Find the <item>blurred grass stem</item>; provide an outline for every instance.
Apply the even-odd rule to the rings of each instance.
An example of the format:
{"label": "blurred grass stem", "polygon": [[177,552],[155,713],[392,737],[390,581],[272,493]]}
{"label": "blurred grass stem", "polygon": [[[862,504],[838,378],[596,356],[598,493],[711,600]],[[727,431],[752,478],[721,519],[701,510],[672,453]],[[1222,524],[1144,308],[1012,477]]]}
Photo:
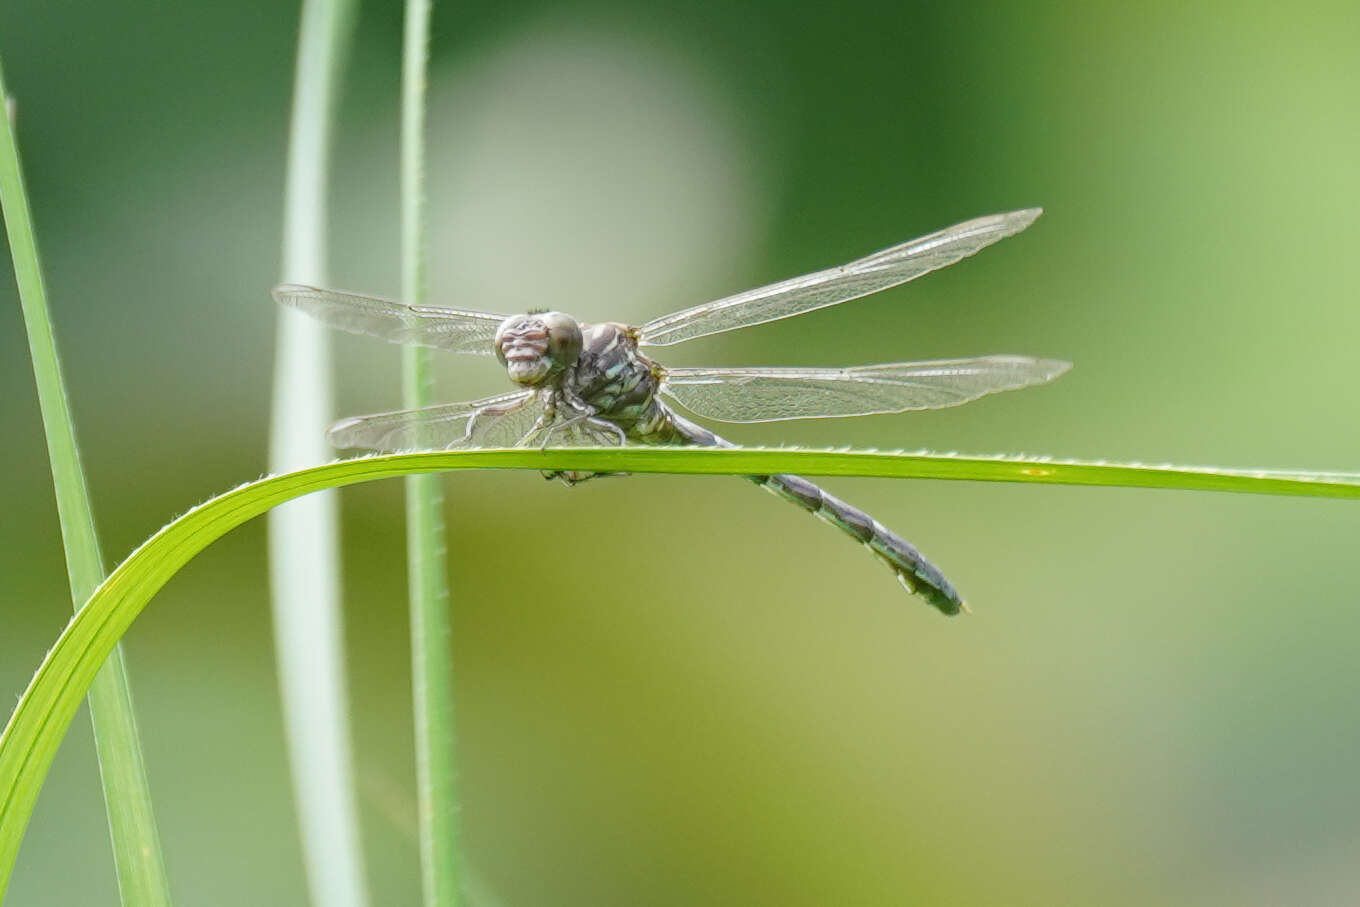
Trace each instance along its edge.
{"label": "blurred grass stem", "polygon": [[[458,802],[456,790],[456,734],[453,697],[453,672],[442,487],[440,476],[425,474],[406,478],[406,516],[418,820],[424,901],[427,907],[453,907],[459,900]],[[401,186],[402,286],[404,300],[415,305],[424,302],[424,114],[430,9],[430,0],[407,0],[405,14],[401,115]],[[430,350],[411,346],[402,348],[403,405],[409,409],[431,404]]]}
{"label": "blurred grass stem", "polygon": [[[343,653],[337,499],[332,491],[295,502],[271,512],[269,546],[276,653],[292,779],[311,902],[328,907],[363,907],[367,901],[354,786]],[[355,14],[352,0],[303,0],[287,165],[282,278],[287,281],[324,284],[326,275],[326,191],[338,86]],[[271,471],[282,472],[330,460],[323,431],[332,418],[329,340],[324,327],[292,311],[279,309],[270,460]]]}
{"label": "blurred grass stem", "polygon": [[[50,461],[72,600],[77,613],[106,576],[52,325],[37,250],[35,233],[19,161],[12,104],[0,73],[0,96],[5,99],[4,129],[0,131],[0,197],[33,364]],[[171,901],[121,645],[113,646],[89,689],[89,704],[121,898],[128,905],[168,905]],[[13,864],[0,862],[0,901]]]}

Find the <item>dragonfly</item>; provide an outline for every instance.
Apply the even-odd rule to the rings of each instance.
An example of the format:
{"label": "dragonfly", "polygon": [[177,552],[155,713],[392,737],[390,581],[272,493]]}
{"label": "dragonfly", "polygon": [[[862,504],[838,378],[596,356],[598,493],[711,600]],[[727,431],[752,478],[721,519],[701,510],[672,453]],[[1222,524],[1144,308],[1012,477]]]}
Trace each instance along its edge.
{"label": "dragonfly", "polygon": [[[658,445],[735,446],[675,409],[722,422],[750,423],[929,410],[963,404],[984,395],[1049,382],[1071,367],[1065,361],[1014,355],[864,365],[843,368],[665,367],[643,353],[642,348],[660,347],[799,315],[889,289],[954,263],[1028,227],[1042,212],[1034,207],[976,218],[874,253],[853,262],[733,295],[651,320],[640,327],[611,322],[584,323],[556,310],[501,314],[424,305],[296,284],[279,285],[272,293],[278,302],[314,317],[332,328],[398,343],[496,357],[517,389],[483,399],[354,417],[335,423],[326,436],[334,447],[383,451],[541,446]],[[799,476],[782,474],[745,477],[849,534],[889,567],[902,585],[947,615],[966,609],[958,591],[916,547],[861,510]],[[557,472],[544,474],[574,484],[604,473]]]}

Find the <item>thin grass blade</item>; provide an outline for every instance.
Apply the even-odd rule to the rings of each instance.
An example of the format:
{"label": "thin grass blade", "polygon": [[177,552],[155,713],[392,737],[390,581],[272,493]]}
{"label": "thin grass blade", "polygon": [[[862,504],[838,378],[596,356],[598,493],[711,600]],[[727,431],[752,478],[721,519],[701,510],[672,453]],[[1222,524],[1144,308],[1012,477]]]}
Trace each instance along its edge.
{"label": "thin grass blade", "polygon": [[[454,907],[459,901],[458,799],[456,789],[456,735],[453,692],[452,634],[441,479],[435,475],[415,475],[406,479],[406,520],[418,817],[423,896],[426,907]],[[425,92],[431,3],[427,0],[406,0],[402,86],[401,185],[403,301],[418,305],[424,303],[424,148]],[[402,348],[403,405],[410,410],[432,404],[430,349],[409,346]]]}
{"label": "thin grass blade", "polygon": [[[78,611],[106,576],[104,568],[40,268],[34,228],[19,161],[13,118],[5,115],[0,135],[0,196],[31,353],[52,472],[73,605]],[[126,668],[120,646],[113,646],[106,665],[89,688],[90,709],[120,893],[124,905],[167,905],[171,902]],[[0,74],[0,94],[9,109],[7,92]],[[0,895],[7,874],[0,875]]]}

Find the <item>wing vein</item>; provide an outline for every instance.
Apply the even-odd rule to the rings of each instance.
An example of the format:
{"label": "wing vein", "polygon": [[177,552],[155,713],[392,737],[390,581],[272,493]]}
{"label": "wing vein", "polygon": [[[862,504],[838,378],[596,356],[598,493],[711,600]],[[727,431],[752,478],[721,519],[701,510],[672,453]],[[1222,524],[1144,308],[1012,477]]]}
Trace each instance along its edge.
{"label": "wing vein", "polygon": [[1040,215],[1041,209],[1033,208],[976,218],[875,253],[844,265],[785,280],[660,317],[639,328],[640,344],[661,346],[793,316],[886,290],[953,263],[1026,228]]}
{"label": "wing vein", "polygon": [[722,421],[757,422],[810,418],[842,417],[941,408],[965,403],[987,394],[1035,385],[1055,379],[1071,366],[1065,361],[999,354],[985,357],[835,368],[682,368],[666,370],[662,391],[693,413]]}
{"label": "wing vein", "polygon": [[286,284],[274,288],[273,295],[279,303],[304,312],[331,327],[351,333],[367,335],[394,343],[430,347],[454,352],[489,355],[493,353],[492,342],[497,328],[506,316],[496,314],[423,305],[415,306],[388,299],[302,285]]}

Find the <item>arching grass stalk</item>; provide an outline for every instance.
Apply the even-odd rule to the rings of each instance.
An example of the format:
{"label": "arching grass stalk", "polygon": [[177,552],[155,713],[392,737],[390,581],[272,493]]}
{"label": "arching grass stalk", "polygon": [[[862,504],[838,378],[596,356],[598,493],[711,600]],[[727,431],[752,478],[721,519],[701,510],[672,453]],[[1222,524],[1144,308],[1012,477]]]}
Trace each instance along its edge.
{"label": "arching grass stalk", "polygon": [[[3,115],[4,127],[0,131],[0,196],[26,327],[50,459],[73,606],[78,610],[106,577],[55,340],[37,251],[35,231],[22,178],[13,119]],[[170,897],[125,664],[120,645],[109,650],[107,663],[89,686],[90,709],[120,893],[124,905],[169,905]],[[0,100],[10,101],[0,74]]]}
{"label": "arching grass stalk", "polygon": [[949,478],[965,480],[1120,486],[1358,499],[1360,495],[1360,474],[1312,474],[1044,460],[833,451],[637,447],[618,449],[491,450],[391,455],[338,462],[254,481],[197,506],[156,533],[111,573],[59,637],[20,700],[0,740],[0,897],[8,881],[21,839],[46,772],[86,690],[119,639],[157,591],[196,554],[230,530],[280,504],[309,493],[382,478],[464,468],[496,468],[746,475],[791,472],[810,475]]}
{"label": "arching grass stalk", "polygon": [[[422,474],[406,478],[406,519],[418,826],[424,903],[429,907],[454,907],[459,900],[458,798],[457,794],[451,622],[441,479],[436,475]],[[424,118],[430,0],[406,0],[401,107],[401,201],[403,298],[414,305],[424,302]],[[410,409],[431,404],[430,349],[412,346],[402,348],[403,404]]]}

